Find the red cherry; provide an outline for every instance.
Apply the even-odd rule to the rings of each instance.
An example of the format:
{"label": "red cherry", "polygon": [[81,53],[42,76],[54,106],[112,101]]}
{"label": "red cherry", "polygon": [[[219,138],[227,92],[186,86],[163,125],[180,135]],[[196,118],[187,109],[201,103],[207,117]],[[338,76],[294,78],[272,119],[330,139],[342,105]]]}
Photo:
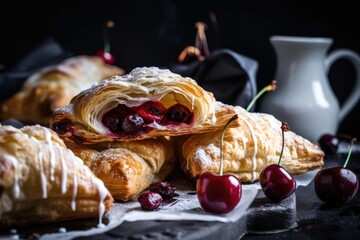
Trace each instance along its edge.
{"label": "red cherry", "polygon": [[339,143],[339,139],[335,136],[331,134],[323,134],[319,139],[318,141],[321,148],[325,153],[332,154],[336,153],[336,152],[338,148]]}
{"label": "red cherry", "polygon": [[231,175],[224,175],[220,176],[209,172],[204,172],[200,177],[197,182],[196,191],[197,189],[197,195],[201,206],[205,211],[215,213],[227,213],[234,209],[239,202],[241,198],[242,194],[242,187],[240,181],[235,176]]}
{"label": "red cherry", "polygon": [[154,210],[158,209],[163,202],[163,198],[162,197],[159,193],[153,192],[144,192],[140,194],[138,198],[138,202],[140,203],[142,209],[147,211]]}
{"label": "red cherry", "polygon": [[123,131],[129,133],[134,132],[141,128],[144,124],[144,119],[143,121],[142,117],[137,114],[133,114],[135,115],[130,115],[126,117],[122,123],[122,127]]}
{"label": "red cherry", "polygon": [[332,205],[338,205],[346,203],[350,201],[356,194],[359,187],[358,179],[355,173],[348,169],[341,167],[332,167],[321,170],[316,174],[314,182],[315,191],[320,200],[321,200]]}
{"label": "red cherry", "polygon": [[113,132],[118,132],[122,130],[122,125],[124,120],[127,116],[132,115],[134,114],[132,110],[125,105],[123,104],[119,104],[117,107],[111,110],[105,114],[102,120],[102,123],[106,126]]}
{"label": "red cherry", "polygon": [[315,177],[314,182],[315,191],[319,199],[329,204],[334,205],[340,205],[348,202],[353,199],[356,194],[359,187],[359,182],[356,174],[346,167],[350,157],[353,144],[356,140],[356,138],[352,139],[350,149],[345,163],[343,167],[334,167],[323,169],[318,172]]}
{"label": "red cherry", "polygon": [[209,172],[205,172],[200,175],[196,185],[197,196],[200,204],[203,209],[208,212],[215,213],[227,213],[233,210],[237,205],[241,199],[242,193],[242,186],[240,180],[236,177],[232,175],[223,175],[222,172],[223,165],[222,152],[222,144],[225,130],[230,123],[238,117],[237,115],[234,115],[228,122],[225,126],[222,133],[220,141],[220,161],[219,174],[217,175]]}
{"label": "red cherry", "polygon": [[263,169],[260,174],[259,181],[262,189],[265,195],[270,199],[276,202],[278,202],[288,197],[295,191],[296,187],[296,181],[284,168],[280,166],[281,158],[283,153],[284,145],[284,132],[290,130],[287,124],[283,122],[281,127],[282,131],[282,148],[279,159],[278,164],[272,164]]}
{"label": "red cherry", "polygon": [[149,189],[151,192],[155,192],[160,194],[161,195],[163,199],[169,199],[176,195],[175,192],[176,188],[170,183],[166,181],[161,181],[159,182],[158,182],[150,184]]}
{"label": "red cherry", "polygon": [[166,108],[159,102],[149,101],[144,103],[137,108],[137,112],[145,121],[146,122],[155,122],[153,121],[160,122],[163,118],[165,114],[166,110]]}
{"label": "red cherry", "polygon": [[296,187],[296,183],[294,179],[284,168],[277,164],[273,164],[268,166],[261,172],[260,177],[260,184],[265,195],[270,199],[274,201],[278,202],[288,197],[295,191]]}
{"label": "red cherry", "polygon": [[97,50],[96,53],[97,56],[101,57],[104,61],[105,63],[109,64],[113,64],[115,61],[115,57],[109,52],[102,50]]}
{"label": "red cherry", "polygon": [[185,106],[181,104],[177,104],[172,106],[167,110],[166,114],[166,118],[170,121],[190,124],[193,119],[193,113]]}

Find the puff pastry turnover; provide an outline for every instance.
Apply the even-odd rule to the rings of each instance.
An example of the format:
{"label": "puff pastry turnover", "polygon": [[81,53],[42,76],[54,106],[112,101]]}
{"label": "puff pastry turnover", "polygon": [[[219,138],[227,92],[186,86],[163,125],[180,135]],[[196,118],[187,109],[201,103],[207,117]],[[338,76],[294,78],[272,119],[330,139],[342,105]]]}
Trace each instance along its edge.
{"label": "puff pastry turnover", "polygon": [[234,107],[217,102],[212,93],[205,91],[193,80],[173,73],[166,69],[160,69],[156,67],[143,67],[136,68],[127,75],[115,76],[99,83],[75,96],[69,105],[55,110],[51,119],[51,126],[65,141],[79,143],[88,144],[105,141],[121,141],[138,140],[165,135],[170,136],[218,130],[225,124],[227,119],[235,113]]}
{"label": "puff pastry turnover", "polygon": [[122,69],[112,65],[106,64],[100,57],[94,56],[87,56],[83,55],[69,58],[56,65],[49,66],[30,76],[25,82],[21,90],[11,98],[2,103],[0,107],[0,118],[3,120],[14,118],[26,124],[40,124],[45,126],[49,126],[49,120],[54,109],[64,106],[70,103],[71,98],[83,90],[89,88],[93,84],[111,76],[116,74],[120,75],[124,73]]}
{"label": "puff pastry turnover", "polygon": [[[268,165],[278,162],[282,144],[282,137],[281,122],[271,115],[262,113],[250,113],[240,107],[236,107],[240,122],[240,127],[227,129],[224,136],[223,147],[223,172],[237,176],[243,182],[251,182],[259,179],[260,172]],[[220,151],[219,147],[221,131],[206,133],[180,137],[176,141],[177,149],[180,159],[181,167],[190,178],[194,178],[206,171],[215,172],[219,172],[219,167]],[[285,132],[284,150],[281,165],[291,174],[300,174],[310,170],[322,167],[324,154],[317,145],[291,131]]]}
{"label": "puff pastry turnover", "polygon": [[128,201],[134,199],[139,193],[145,189],[152,183],[164,180],[174,170],[175,161],[175,157],[173,153],[173,149],[169,141],[163,137],[135,141],[126,141],[120,142],[104,143],[93,145],[74,145],[69,147],[77,156],[84,160],[85,164],[103,181],[115,199],[121,201]]}
{"label": "puff pastry turnover", "polygon": [[0,126],[0,226],[7,227],[22,226],[32,224],[46,223],[74,219],[98,217],[100,225],[104,214],[111,209],[114,200],[102,181],[94,175],[88,167],[84,165],[83,161],[66,148],[63,141],[50,129],[37,125],[17,129],[11,126]]}

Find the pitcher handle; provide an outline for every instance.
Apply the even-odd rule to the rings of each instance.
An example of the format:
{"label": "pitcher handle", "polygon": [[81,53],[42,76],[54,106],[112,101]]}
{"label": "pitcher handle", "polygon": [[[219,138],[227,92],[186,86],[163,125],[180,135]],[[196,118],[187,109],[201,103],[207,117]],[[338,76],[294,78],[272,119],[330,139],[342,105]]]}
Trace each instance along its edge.
{"label": "pitcher handle", "polygon": [[345,49],[336,49],[338,50],[334,50],[329,54],[328,55],[325,60],[325,70],[327,74],[328,74],[331,67],[333,63],[337,60],[341,58],[348,59],[355,69],[355,73],[356,79],[354,87],[352,91],[349,96],[342,105],[340,109],[339,116],[339,122],[341,122],[353,108],[357,103],[360,98],[360,57],[358,54],[351,50]]}

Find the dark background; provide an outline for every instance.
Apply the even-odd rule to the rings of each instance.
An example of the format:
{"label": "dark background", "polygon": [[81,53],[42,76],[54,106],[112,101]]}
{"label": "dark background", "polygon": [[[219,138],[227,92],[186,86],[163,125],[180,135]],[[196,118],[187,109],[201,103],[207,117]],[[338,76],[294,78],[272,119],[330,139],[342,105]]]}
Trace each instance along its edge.
{"label": "dark background", "polygon": [[[8,71],[25,55],[49,37],[53,37],[65,50],[75,54],[92,54],[103,47],[102,26],[108,20],[113,20],[116,26],[109,31],[112,52],[116,59],[115,64],[128,71],[139,66],[150,66],[169,67],[176,63],[180,51],[188,45],[194,45],[196,32],[195,25],[196,21],[204,21],[208,26],[206,33],[210,51],[220,48],[227,48],[258,61],[257,83],[259,89],[269,83],[275,75],[276,56],[269,42],[270,35],[283,35],[329,37],[335,39],[331,49],[348,48],[360,53],[360,40],[359,33],[360,25],[359,8],[355,7],[356,1],[343,1],[315,3],[317,1],[230,1],[226,0],[216,1],[167,1],[163,0],[145,1],[46,1],[42,3],[35,1],[20,2],[12,1],[1,7],[2,11],[0,18],[0,62],[2,71]],[[341,104],[354,86],[354,68],[345,60],[339,60],[331,70],[329,79]],[[360,103],[355,108],[340,125],[339,132],[353,135],[360,139]]]}

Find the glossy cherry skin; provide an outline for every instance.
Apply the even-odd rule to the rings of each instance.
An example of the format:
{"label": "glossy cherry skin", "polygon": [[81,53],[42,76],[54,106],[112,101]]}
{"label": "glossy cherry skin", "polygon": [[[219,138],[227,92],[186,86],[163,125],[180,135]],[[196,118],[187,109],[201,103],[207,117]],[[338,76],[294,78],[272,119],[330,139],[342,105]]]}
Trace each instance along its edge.
{"label": "glossy cherry skin", "polygon": [[138,107],[137,108],[137,113],[147,122],[154,122],[152,121],[160,122],[164,118],[166,110],[166,108],[159,102],[148,101]]}
{"label": "glossy cherry skin", "polygon": [[172,106],[167,110],[166,114],[166,118],[171,121],[182,123],[187,123],[187,124],[191,123],[191,122],[193,118],[193,113],[185,106],[181,104],[177,104]]}
{"label": "glossy cherry skin", "polygon": [[159,193],[153,192],[144,192],[140,194],[138,198],[138,202],[139,202],[142,209],[145,210],[149,211],[158,209],[163,202],[163,198],[162,197]]}
{"label": "glossy cherry skin", "polygon": [[102,50],[97,50],[96,53],[97,56],[101,57],[104,61],[105,63],[110,64],[114,64],[115,60],[115,57],[110,53],[106,51]]}
{"label": "glossy cherry skin", "polygon": [[336,152],[338,148],[339,143],[339,139],[335,136],[331,134],[323,134],[318,141],[321,148],[325,153],[332,154],[336,153]]}
{"label": "glossy cherry skin", "polygon": [[296,187],[296,182],[292,176],[281,166],[277,164],[273,164],[266,167],[260,174],[260,184],[265,195],[270,199],[276,202],[278,202],[288,197],[295,191]]}
{"label": "glossy cherry skin", "polygon": [[150,184],[149,189],[150,191],[158,193],[162,196],[163,199],[169,199],[175,196],[175,192],[176,188],[170,183],[166,181],[162,181],[158,182]]}
{"label": "glossy cherry skin", "polygon": [[355,173],[350,170],[346,168],[340,167],[333,167],[320,170],[315,176],[314,183],[315,191],[319,199],[329,204],[334,205],[338,205],[346,203],[353,199],[356,194],[359,187],[359,182],[357,177]]}
{"label": "glossy cherry skin", "polygon": [[218,214],[227,213],[233,210],[237,205],[241,199],[242,193],[242,187],[241,183],[238,178],[232,175],[224,175],[220,176],[209,172],[204,172],[206,173],[201,174],[198,180],[196,185],[197,195],[199,202],[201,206],[205,211]]}

